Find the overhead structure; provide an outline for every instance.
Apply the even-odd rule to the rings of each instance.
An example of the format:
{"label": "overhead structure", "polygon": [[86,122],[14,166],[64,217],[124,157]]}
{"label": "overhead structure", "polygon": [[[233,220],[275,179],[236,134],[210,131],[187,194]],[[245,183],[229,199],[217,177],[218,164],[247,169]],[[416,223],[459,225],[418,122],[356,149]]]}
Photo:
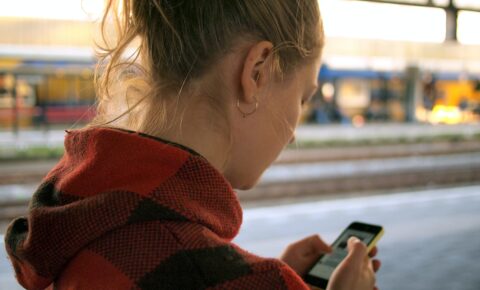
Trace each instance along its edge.
{"label": "overhead structure", "polygon": [[458,42],[458,26],[459,12],[461,11],[480,12],[480,5],[478,1],[458,0],[353,0],[356,1],[371,2],[393,4],[413,6],[421,7],[436,8],[440,8],[445,10],[446,14],[446,35],[445,42],[452,42],[450,41]]}

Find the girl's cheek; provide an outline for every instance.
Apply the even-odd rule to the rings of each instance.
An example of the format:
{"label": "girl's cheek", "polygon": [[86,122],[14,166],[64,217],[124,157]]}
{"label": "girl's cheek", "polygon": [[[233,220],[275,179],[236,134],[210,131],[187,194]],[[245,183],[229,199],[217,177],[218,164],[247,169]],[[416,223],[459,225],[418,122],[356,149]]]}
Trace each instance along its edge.
{"label": "girl's cheek", "polygon": [[302,115],[303,109],[301,106],[296,110],[294,120],[294,128],[295,128],[299,125]]}

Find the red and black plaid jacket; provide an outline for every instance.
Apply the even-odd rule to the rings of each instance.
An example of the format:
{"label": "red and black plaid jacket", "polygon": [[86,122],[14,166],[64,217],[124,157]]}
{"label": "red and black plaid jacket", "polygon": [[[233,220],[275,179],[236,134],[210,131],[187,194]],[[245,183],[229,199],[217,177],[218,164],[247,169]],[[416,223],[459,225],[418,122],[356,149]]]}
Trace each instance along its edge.
{"label": "red and black plaid jacket", "polygon": [[28,289],[265,289],[309,289],[293,271],[279,260],[262,258],[247,252],[231,242],[238,232],[242,219],[242,211],[235,193],[227,181],[205,159],[189,149],[142,134],[104,128],[96,128],[69,132],[65,138],[65,155],[45,178],[32,198],[28,217],[14,220],[6,233],[6,246],[20,283]]}

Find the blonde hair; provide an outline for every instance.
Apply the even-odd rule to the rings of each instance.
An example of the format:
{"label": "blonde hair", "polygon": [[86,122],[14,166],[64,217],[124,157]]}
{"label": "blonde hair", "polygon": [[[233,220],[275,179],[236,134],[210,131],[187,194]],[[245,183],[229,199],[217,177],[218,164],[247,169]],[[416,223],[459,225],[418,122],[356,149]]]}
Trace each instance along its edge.
{"label": "blonde hair", "polygon": [[[273,72],[280,76],[286,75],[299,65],[318,55],[323,47],[323,29],[317,0],[168,0],[109,0],[101,24],[103,44],[99,46],[99,60],[96,72],[97,114],[91,125],[104,125],[116,122],[121,119],[125,126],[148,132],[152,122],[157,127],[162,126],[166,128],[172,119],[167,108],[172,95],[179,97],[185,88],[213,68],[217,61],[234,49],[237,43],[242,40],[257,41],[266,40],[271,42],[274,47],[272,56]],[[111,23],[115,29],[115,39],[111,45]],[[145,110],[149,111],[150,118],[142,118],[145,114]],[[136,48],[134,52],[127,56],[132,46]],[[222,100],[213,100],[219,104]]]}

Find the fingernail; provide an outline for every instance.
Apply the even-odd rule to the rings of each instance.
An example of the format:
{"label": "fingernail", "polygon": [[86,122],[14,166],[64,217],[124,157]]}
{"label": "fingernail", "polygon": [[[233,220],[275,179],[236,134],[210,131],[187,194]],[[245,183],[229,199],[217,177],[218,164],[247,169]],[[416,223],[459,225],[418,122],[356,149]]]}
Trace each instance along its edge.
{"label": "fingernail", "polygon": [[351,238],[350,236],[350,240],[353,242],[359,242],[360,240],[356,237],[352,236]]}

